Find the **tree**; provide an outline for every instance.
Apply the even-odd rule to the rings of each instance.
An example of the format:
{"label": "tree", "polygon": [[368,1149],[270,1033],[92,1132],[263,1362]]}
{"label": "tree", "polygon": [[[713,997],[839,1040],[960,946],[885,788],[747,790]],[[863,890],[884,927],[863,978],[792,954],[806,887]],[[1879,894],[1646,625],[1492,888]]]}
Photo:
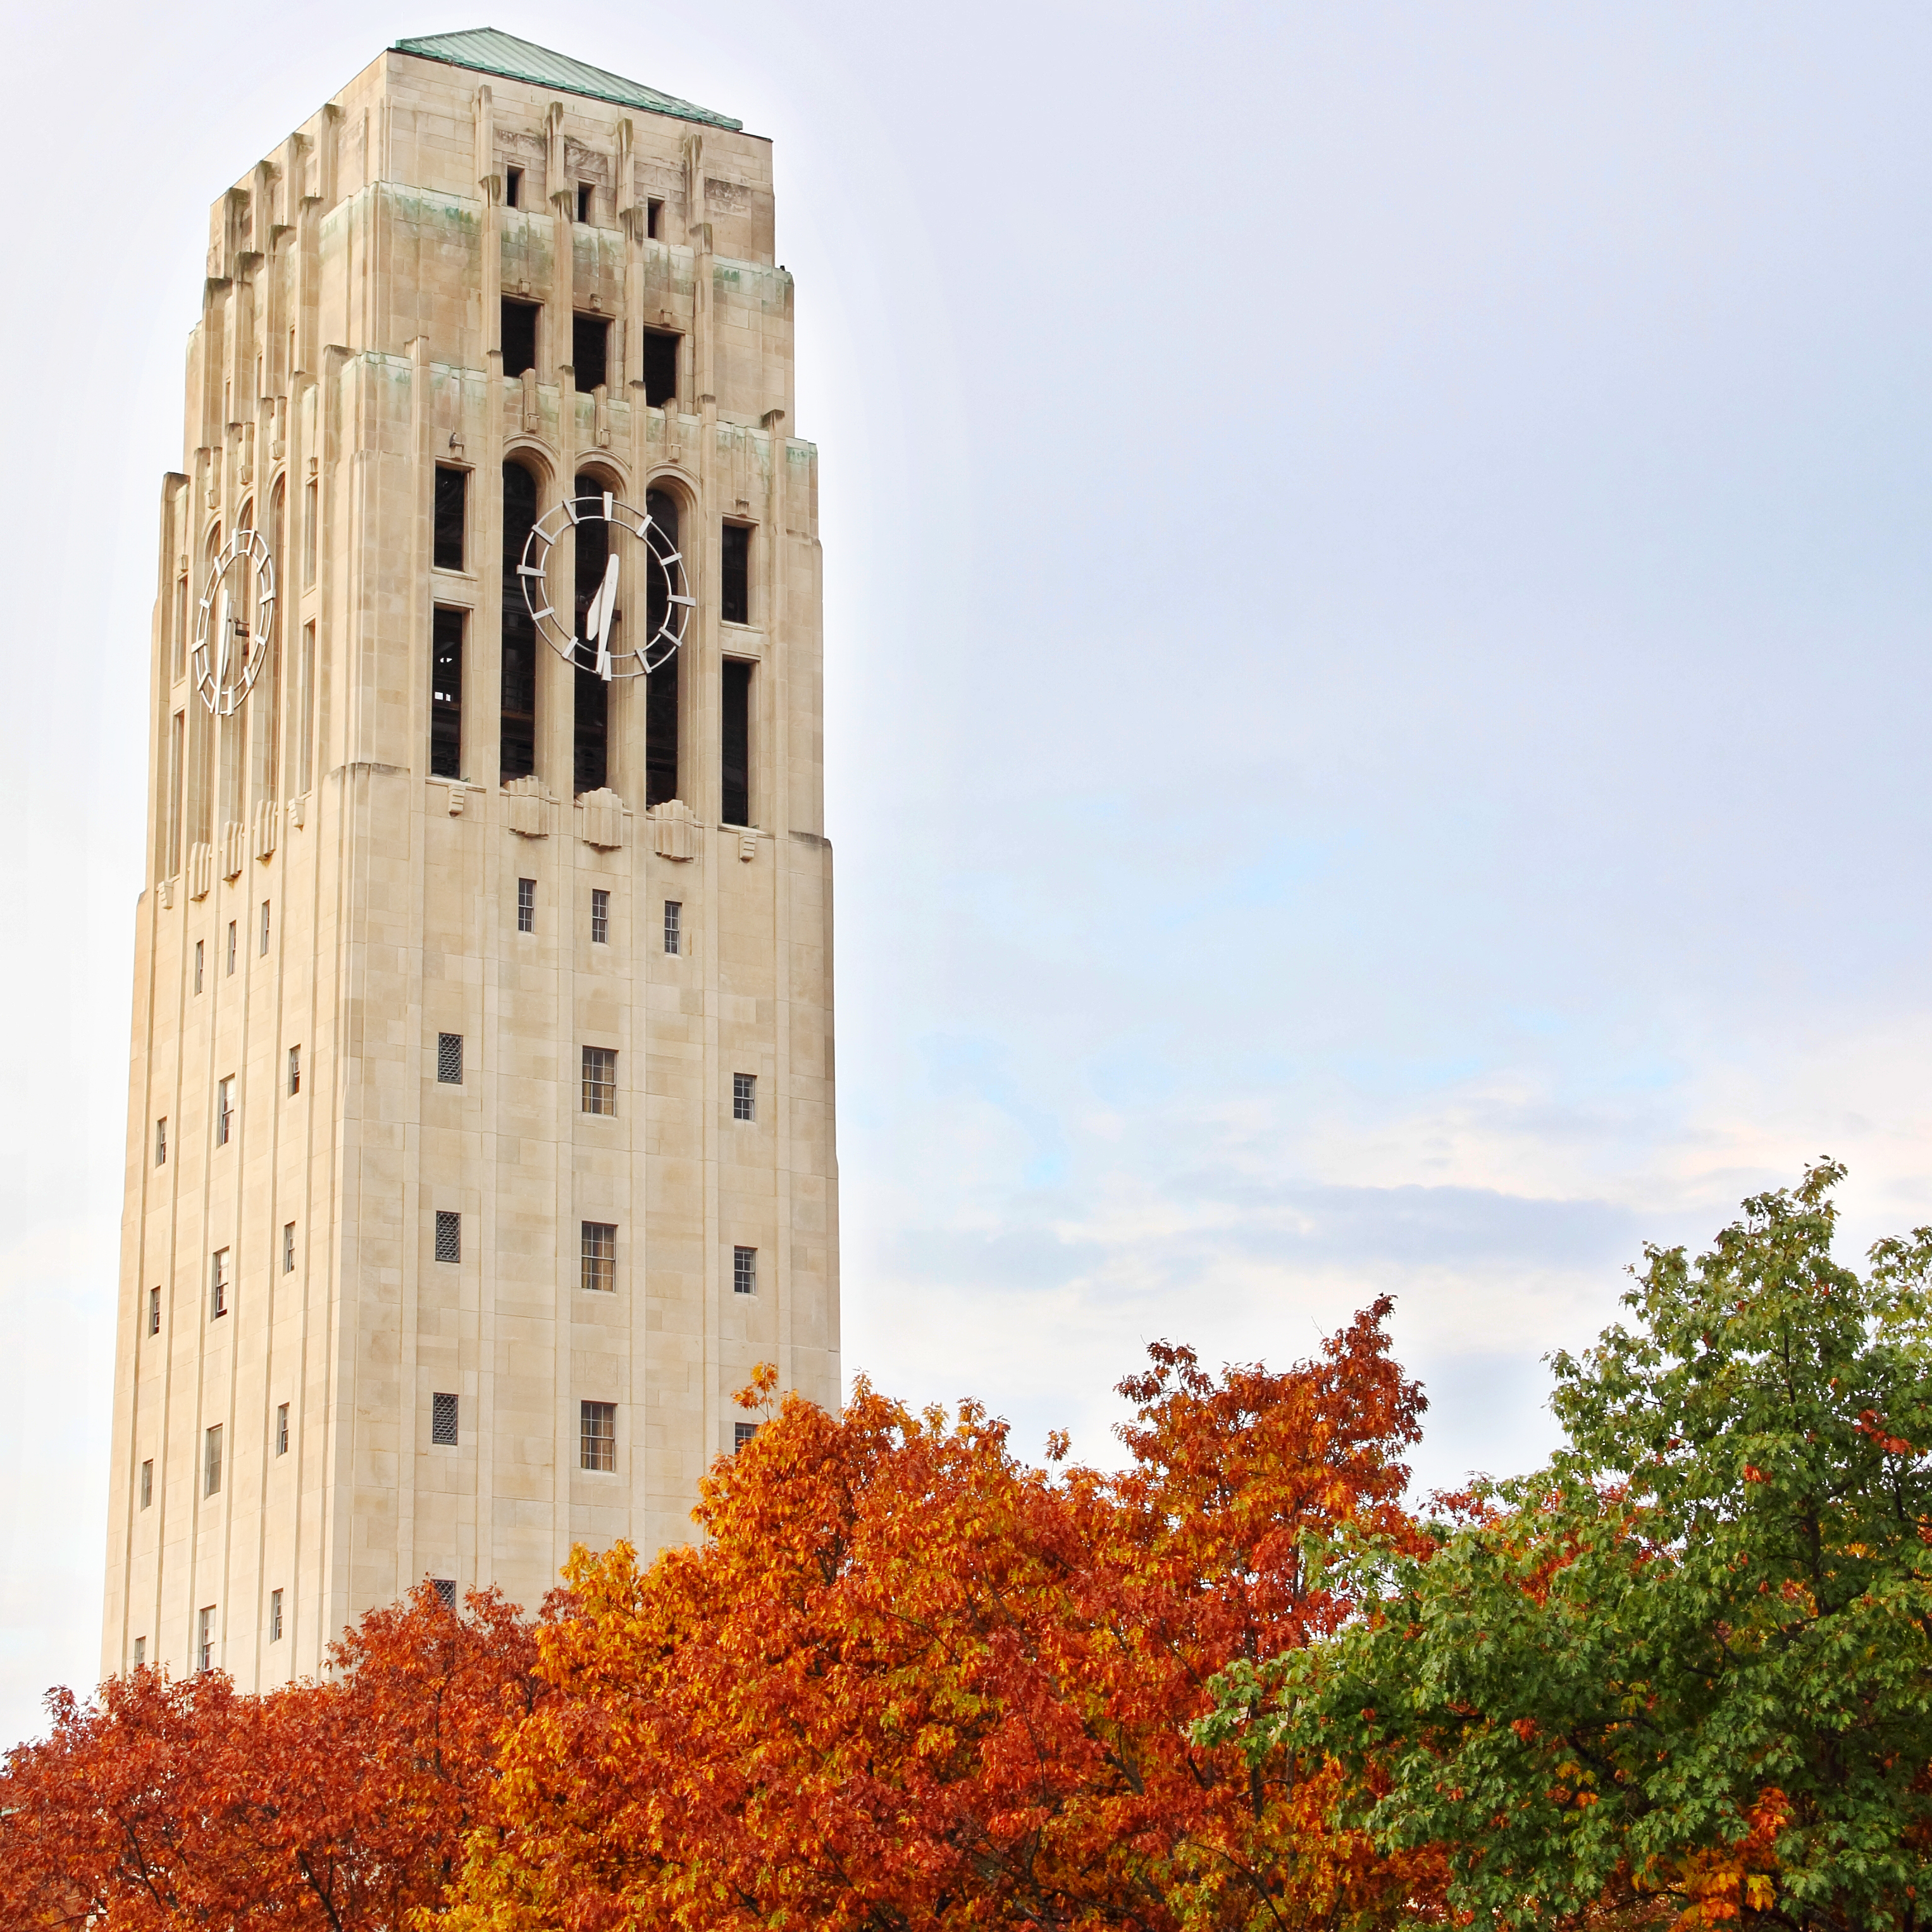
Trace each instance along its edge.
{"label": "tree", "polygon": [[495,1824],[474,1837],[452,1932],[857,1928],[1340,1927],[1384,1918],[1430,1876],[1427,1860],[1378,1858],[1365,1840],[1327,1833],[1322,1782],[1190,1736],[1216,1673],[1237,1658],[1262,1659],[1335,1628],[1346,1606],[1305,1573],[1304,1538],[1349,1525],[1401,1542],[1403,1448],[1417,1438],[1420,1394],[1388,1356],[1383,1300],[1286,1374],[1242,1367],[1210,1378],[1187,1349],[1163,1345],[1123,1391],[1138,1406],[1124,1474],[1032,1469],[1011,1455],[1005,1426],[974,1404],[916,1415],[863,1385],[837,1418],[794,1396],[774,1406],[769,1371],[745,1400],[769,1418],[751,1444],[707,1479],[697,1515],[706,1538],[640,1570],[627,1547],[572,1561],[567,1592],[538,1637],[550,1693],[506,1742]]}
{"label": "tree", "polygon": [[499,1732],[532,1708],[539,1692],[532,1629],[496,1592],[472,1593],[460,1617],[425,1582],[405,1603],[370,1612],[333,1648],[334,1678],[244,1696],[218,1672],[176,1680],[151,1667],[108,1682],[86,1706],[65,1690],[52,1695],[50,1736],[8,1752],[0,1779],[0,1924],[25,1930],[106,1924],[116,1932],[153,1932],[192,1926],[385,1932],[442,1898],[465,1838],[484,1818]]}
{"label": "tree", "polygon": [[1932,1829],[1932,1366],[1925,1294],[1932,1229],[1877,1245],[1864,1278],[1832,1260],[1836,1164],[1824,1162],[1796,1190],[1760,1195],[1693,1264],[1681,1249],[1652,1250],[1624,1303],[1634,1313],[1581,1359],[1552,1359],[1566,1448],[1538,1475],[1484,1489],[1433,1525],[1424,1551],[1360,1537],[1335,1548],[1332,1583],[1375,1606],[1322,1647],[1230,1672],[1205,1739],[1244,1738],[1260,1762],[1284,1750],[1329,1759],[1350,1777],[1339,1816],[1388,1850],[1445,1846],[1453,1909],[1503,1927],[1558,1925],[1619,1898],[1668,1898],[1690,1924],[1730,1918],[1829,1932],[1922,1923]]}

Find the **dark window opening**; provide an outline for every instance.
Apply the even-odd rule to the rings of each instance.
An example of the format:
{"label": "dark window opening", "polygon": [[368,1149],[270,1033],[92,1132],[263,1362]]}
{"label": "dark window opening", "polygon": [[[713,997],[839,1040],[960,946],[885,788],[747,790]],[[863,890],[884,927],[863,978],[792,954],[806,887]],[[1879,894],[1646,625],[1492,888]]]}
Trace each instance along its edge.
{"label": "dark window opening", "polygon": [[752,666],[747,661],[726,659],[722,666],[721,773],[721,815],[724,824],[743,826],[751,824],[749,797],[750,699]]}
{"label": "dark window opening", "polygon": [[436,1078],[439,1083],[461,1085],[464,1082],[464,1035],[440,1032],[438,1036]]}
{"label": "dark window opening", "polygon": [[745,624],[749,623],[749,556],[752,532],[748,526],[726,523],[722,530],[720,602],[721,616],[724,622]]}
{"label": "dark window opening", "polygon": [[610,323],[607,318],[578,314],[573,316],[572,353],[574,386],[579,392],[588,392],[607,383]]}
{"label": "dark window opening", "polygon": [[[675,652],[647,674],[646,696],[646,807],[665,802],[679,796],[680,651]],[[646,493],[646,514],[675,549],[678,547],[679,518],[676,500],[667,492],[653,490]],[[655,639],[668,610],[663,572],[652,567],[646,574],[646,634]]]}
{"label": "dark window opening", "polygon": [[501,658],[500,779],[507,782],[534,772],[536,735],[537,636],[518,574],[526,540],[538,514],[538,485],[534,476],[519,464],[506,463],[503,476],[503,525]]}
{"label": "dark window opening", "polygon": [[506,296],[501,302],[501,332],[503,372],[506,379],[516,379],[536,367],[538,304]]}
{"label": "dark window opening", "polygon": [[437,1210],[434,1216],[434,1256],[438,1263],[459,1264],[461,1258],[460,1213],[448,1210]]}
{"label": "dark window opening", "polygon": [[524,172],[522,168],[508,166],[506,170],[505,202],[506,207],[520,208]]}
{"label": "dark window opening", "polygon": [[461,730],[465,616],[462,611],[438,607],[433,613],[430,736],[430,775],[454,778],[461,776]]}
{"label": "dark window opening", "polygon": [[649,406],[661,407],[675,401],[676,397],[680,336],[646,329],[642,337],[640,374]]}
{"label": "dark window opening", "polygon": [[436,468],[433,561],[435,568],[460,572],[465,568],[467,471],[440,465]]}
{"label": "dark window opening", "polygon": [[[575,530],[575,617],[572,635],[578,640],[574,658],[574,789],[579,793],[599,789],[607,783],[609,682],[598,674],[597,646],[587,639],[589,608],[603,586],[610,554],[610,526],[599,516],[578,522]],[[574,480],[576,496],[602,500],[604,488],[598,478],[583,473]],[[605,635],[616,648],[621,642],[621,612],[607,614]]]}
{"label": "dark window opening", "polygon": [[577,192],[577,222],[587,225],[591,218],[592,185],[586,182],[579,182]]}
{"label": "dark window opening", "polygon": [[455,1393],[434,1392],[432,1395],[431,1443],[449,1447],[458,1444],[459,1397]]}
{"label": "dark window opening", "polygon": [[646,238],[656,239],[661,238],[662,218],[664,204],[661,199],[646,198]]}

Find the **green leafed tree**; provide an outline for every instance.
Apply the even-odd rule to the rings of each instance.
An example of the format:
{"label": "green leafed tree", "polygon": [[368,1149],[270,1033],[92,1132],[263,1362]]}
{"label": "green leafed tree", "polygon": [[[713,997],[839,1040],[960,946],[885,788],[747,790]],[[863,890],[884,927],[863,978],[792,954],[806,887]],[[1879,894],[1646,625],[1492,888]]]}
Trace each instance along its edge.
{"label": "green leafed tree", "polygon": [[1424,1556],[1360,1543],[1329,1553],[1375,1608],[1322,1646],[1225,1676],[1206,1738],[1244,1738],[1258,1760],[1284,1748],[1310,1765],[1330,1760],[1350,1773],[1346,1819],[1391,1850],[1439,1846],[1449,1863],[1451,1908],[1484,1925],[1548,1928],[1621,1912],[1816,1930],[1918,1928],[1932,1909],[1932,1332],[1927,1312],[1932,1228],[1877,1244],[1864,1276],[1833,1262],[1836,1163],[1821,1163],[1796,1188],[1756,1196],[1704,1256],[1651,1248],[1624,1303],[1631,1313],[1581,1358],[1552,1358],[1565,1448],[1544,1472],[1444,1503]]}

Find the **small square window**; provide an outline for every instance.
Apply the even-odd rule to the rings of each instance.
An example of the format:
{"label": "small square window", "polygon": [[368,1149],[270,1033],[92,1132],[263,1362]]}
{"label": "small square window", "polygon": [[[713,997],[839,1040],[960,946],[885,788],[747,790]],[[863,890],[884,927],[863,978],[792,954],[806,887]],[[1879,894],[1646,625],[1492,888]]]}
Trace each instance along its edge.
{"label": "small square window", "polygon": [[237,959],[237,921],[232,920],[228,922],[226,931],[226,973],[231,976],[235,971]]}
{"label": "small square window", "polygon": [[734,1454],[740,1451],[754,1439],[759,1427],[758,1424],[744,1421],[736,1421],[734,1425]]}
{"label": "small square window", "polygon": [[608,944],[610,892],[606,890],[593,888],[591,895],[591,940],[593,944]]}
{"label": "small square window", "polygon": [[296,1262],[296,1222],[284,1224],[282,1241],[281,1268],[284,1273],[294,1272]]}
{"label": "small square window", "polygon": [[149,1290],[148,1310],[148,1332],[151,1336],[159,1334],[161,1322],[161,1290],[158,1285]]}
{"label": "small square window", "polygon": [[436,1392],[432,1395],[432,1444],[453,1447],[459,1443],[459,1396],[454,1393]]}
{"label": "small square window", "polygon": [[449,1033],[438,1033],[436,1080],[440,1084],[461,1084],[464,1080],[464,1035]]}
{"label": "small square window", "polygon": [[298,1045],[288,1048],[287,1066],[287,1094],[291,1096],[298,1094],[301,1088],[301,1047]]}
{"label": "small square window", "polygon": [[733,1117],[735,1120],[750,1122],[755,1120],[756,1076],[735,1072],[733,1076]]}
{"label": "small square window", "polygon": [[229,1266],[230,1258],[229,1250],[224,1249],[215,1252],[212,1258],[211,1286],[211,1318],[221,1318],[228,1312],[228,1298],[230,1283]]}
{"label": "small square window", "polygon": [[462,469],[440,465],[436,467],[434,520],[433,566],[437,568],[461,572],[465,568],[467,472]]}
{"label": "small square window", "polygon": [[582,1048],[582,1111],[586,1114],[612,1115],[616,1113],[616,1051],[587,1046]]}
{"label": "small square window", "polygon": [[441,1606],[445,1610],[454,1612],[457,1607],[457,1586],[454,1579],[435,1578],[430,1580]]}
{"label": "small square window", "polygon": [[520,932],[533,932],[536,882],[533,878],[520,878],[518,881],[518,930]]}
{"label": "small square window", "polygon": [[266,957],[269,950],[272,920],[272,902],[266,899],[260,905],[259,954]]}
{"label": "small square window", "polygon": [[164,1117],[156,1120],[154,1161],[158,1167],[166,1164],[167,1157],[167,1120]]}
{"label": "small square window", "polygon": [[586,1221],[581,1223],[580,1286],[588,1292],[608,1292],[614,1291],[615,1225]]}
{"label": "small square window", "polygon": [[682,902],[666,901],[664,908],[664,951],[669,955],[679,955],[681,952]]}
{"label": "small square window", "polygon": [[217,1107],[214,1138],[217,1146],[229,1144],[232,1131],[234,1076],[226,1076],[220,1080],[218,1084]]}
{"label": "small square window", "polygon": [[196,1654],[197,1670],[205,1672],[213,1667],[215,1606],[202,1607],[198,1614]]}
{"label": "small square window", "polygon": [[271,1592],[268,1623],[268,1640],[271,1642],[280,1641],[284,1633],[283,1610],[284,1603],[284,1590],[278,1587]]}
{"label": "small square window", "polygon": [[274,1435],[274,1454],[278,1456],[286,1454],[289,1448],[290,1405],[285,1402],[278,1405]]}
{"label": "small square window", "polygon": [[145,1666],[146,1658],[146,1640],[144,1636],[137,1637],[134,1640],[133,1648],[133,1665],[136,1670]]}
{"label": "small square window", "polygon": [[202,991],[203,980],[204,942],[198,939],[195,944],[194,956],[193,991],[197,995]]}
{"label": "small square window", "polygon": [[614,1471],[615,1403],[585,1401],[580,1403],[580,1467],[585,1470]]}
{"label": "small square window", "polygon": [[205,1432],[204,1495],[211,1497],[218,1494],[221,1490],[223,1453],[223,1426],[219,1424],[208,1426]]}
{"label": "small square window", "polygon": [[757,1288],[757,1251],[755,1248],[740,1246],[734,1248],[733,1274],[733,1288],[735,1294],[746,1295],[755,1294]]}
{"label": "small square window", "polygon": [[460,1214],[454,1211],[438,1210],[435,1216],[434,1251],[436,1261],[442,1263],[458,1263],[460,1259]]}
{"label": "small square window", "polygon": [[143,1510],[151,1508],[152,1501],[154,1464],[152,1459],[143,1460],[140,1467],[139,1492],[139,1507]]}

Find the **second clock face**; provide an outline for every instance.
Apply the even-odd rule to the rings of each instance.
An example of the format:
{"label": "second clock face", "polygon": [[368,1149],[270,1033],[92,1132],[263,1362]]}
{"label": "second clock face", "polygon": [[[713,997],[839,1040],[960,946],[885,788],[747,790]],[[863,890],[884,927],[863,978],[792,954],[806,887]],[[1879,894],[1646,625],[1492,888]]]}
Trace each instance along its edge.
{"label": "second clock face", "polygon": [[196,686],[204,702],[217,716],[231,716],[243,703],[268,654],[276,593],[273,561],[266,539],[259,531],[236,530],[212,563],[206,589],[200,599],[191,663]]}
{"label": "second clock face", "polygon": [[[606,679],[637,676],[657,669],[679,648],[694,604],[674,531],[605,491],[568,498],[532,526],[517,573],[531,617],[539,632],[565,659]],[[553,563],[559,540],[570,529],[576,532],[574,581],[564,582],[560,558]]]}

